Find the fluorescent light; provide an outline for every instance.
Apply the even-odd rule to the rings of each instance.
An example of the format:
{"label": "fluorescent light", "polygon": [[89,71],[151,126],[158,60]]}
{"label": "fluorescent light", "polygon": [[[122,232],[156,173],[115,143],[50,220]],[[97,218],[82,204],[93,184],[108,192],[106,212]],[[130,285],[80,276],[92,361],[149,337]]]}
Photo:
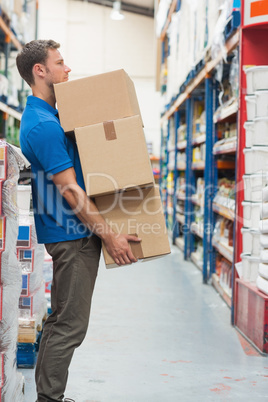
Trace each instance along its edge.
{"label": "fluorescent light", "polygon": [[126,17],[121,13],[121,1],[114,1],[113,5],[113,9],[110,15],[110,18],[113,20],[122,20]]}

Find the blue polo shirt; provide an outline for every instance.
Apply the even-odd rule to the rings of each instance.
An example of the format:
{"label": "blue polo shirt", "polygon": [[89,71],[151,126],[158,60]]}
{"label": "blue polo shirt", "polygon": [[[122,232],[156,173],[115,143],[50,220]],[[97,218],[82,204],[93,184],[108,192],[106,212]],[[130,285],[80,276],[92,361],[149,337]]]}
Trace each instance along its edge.
{"label": "blue polo shirt", "polygon": [[67,137],[64,132],[57,117],[57,110],[41,99],[33,96],[29,96],[22,117],[20,129],[20,143],[22,152],[31,164],[32,174],[32,189],[33,205],[37,236],[39,243],[52,243],[77,239],[88,236],[90,232],[74,213],[65,199],[61,195],[51,179],[51,175],[58,173],[72,167],[75,169],[77,182],[80,187],[85,190],[84,182],[77,148],[76,143]]}

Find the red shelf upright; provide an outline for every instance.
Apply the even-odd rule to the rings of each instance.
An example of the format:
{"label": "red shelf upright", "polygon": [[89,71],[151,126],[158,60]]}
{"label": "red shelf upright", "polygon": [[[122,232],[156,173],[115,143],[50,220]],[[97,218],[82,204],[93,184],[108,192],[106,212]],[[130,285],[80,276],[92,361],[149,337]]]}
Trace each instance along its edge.
{"label": "red shelf upright", "polygon": [[[238,126],[237,163],[237,175],[236,179],[237,183],[236,202],[236,229],[235,263],[241,260],[240,256],[242,252],[242,240],[241,229],[243,225],[243,213],[242,202],[244,198],[243,176],[245,172],[245,162],[243,150],[245,147],[245,133],[244,124],[247,119],[245,95],[247,94],[246,74],[244,70],[244,66],[261,65],[268,65],[268,54],[267,50],[268,30],[268,0],[241,0],[241,25],[240,48],[240,86],[239,103]],[[250,318],[250,314],[245,314],[245,310],[242,316],[240,316],[241,310],[242,297],[238,297],[238,293],[241,293],[241,288],[245,286],[245,293],[247,286],[243,285],[243,281],[236,278],[234,289],[234,304],[235,308],[234,315],[234,324],[254,343],[250,332],[246,333],[249,326],[247,322]],[[256,303],[256,309],[259,298],[263,298],[256,288],[256,297],[252,299],[252,303]],[[263,316],[262,320],[267,320],[266,314]],[[266,323],[262,322],[264,329]]]}

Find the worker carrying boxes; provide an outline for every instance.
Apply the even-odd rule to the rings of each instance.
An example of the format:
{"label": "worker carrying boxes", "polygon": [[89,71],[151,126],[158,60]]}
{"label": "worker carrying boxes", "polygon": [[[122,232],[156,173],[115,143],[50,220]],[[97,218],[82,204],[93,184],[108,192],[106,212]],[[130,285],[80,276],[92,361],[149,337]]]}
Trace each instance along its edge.
{"label": "worker carrying boxes", "polygon": [[[87,195],[94,198],[97,208],[106,221],[116,233],[134,234],[141,238],[141,243],[130,243],[133,253],[137,259],[146,259],[160,256],[170,253],[170,249],[159,191],[155,184],[143,130],[143,124],[134,85],[124,69],[54,85],[60,121],[66,134],[75,136],[82,168]],[[115,263],[103,247],[104,258],[107,268],[115,267]]]}

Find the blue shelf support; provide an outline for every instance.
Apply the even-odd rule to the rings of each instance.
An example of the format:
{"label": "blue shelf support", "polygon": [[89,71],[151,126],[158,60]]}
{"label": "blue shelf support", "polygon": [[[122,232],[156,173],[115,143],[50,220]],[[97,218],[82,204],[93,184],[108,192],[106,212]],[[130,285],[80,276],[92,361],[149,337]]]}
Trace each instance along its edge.
{"label": "blue shelf support", "polygon": [[213,83],[211,78],[205,78],[205,99],[206,121],[206,157],[204,177],[205,184],[204,205],[204,226],[203,249],[203,283],[207,283],[208,279],[210,275],[210,262],[209,255],[212,251],[213,218],[212,203],[213,189],[214,185],[213,178],[213,171],[215,170],[214,163],[213,153],[214,137],[213,133],[214,131],[213,114],[214,110],[214,92]]}
{"label": "blue shelf support", "polygon": [[193,217],[191,197],[194,192],[192,184],[193,179],[192,164],[192,138],[193,118],[193,114],[194,102],[193,98],[189,97],[186,101],[186,113],[187,135],[186,160],[186,188],[185,211],[185,225],[183,226],[184,240],[184,259],[188,259],[190,256],[193,247],[192,242],[193,242],[190,230],[191,225]]}
{"label": "blue shelf support", "polygon": [[172,240],[173,244],[175,244],[175,240],[178,236],[178,225],[176,217],[177,197],[177,181],[178,177],[177,162],[177,156],[178,152],[177,148],[178,136],[178,129],[180,125],[180,112],[176,111],[174,115],[174,119],[175,139],[175,154],[174,175],[174,184],[173,205],[173,227]]}
{"label": "blue shelf support", "polygon": [[167,179],[169,172],[168,166],[169,162],[169,157],[168,146],[170,135],[170,119],[168,120],[167,131],[167,136],[165,145],[166,163],[166,172],[165,185],[164,190],[165,188],[165,197],[164,201],[165,205],[165,214],[166,224],[168,228],[168,219],[167,202],[168,198],[167,183]]}
{"label": "blue shelf support", "polygon": [[163,148],[164,144],[163,137],[163,129],[161,126],[161,137],[160,152],[159,171],[160,169],[159,178],[159,188],[161,197],[162,199],[162,184],[163,166],[163,162],[164,164],[163,157]]}

